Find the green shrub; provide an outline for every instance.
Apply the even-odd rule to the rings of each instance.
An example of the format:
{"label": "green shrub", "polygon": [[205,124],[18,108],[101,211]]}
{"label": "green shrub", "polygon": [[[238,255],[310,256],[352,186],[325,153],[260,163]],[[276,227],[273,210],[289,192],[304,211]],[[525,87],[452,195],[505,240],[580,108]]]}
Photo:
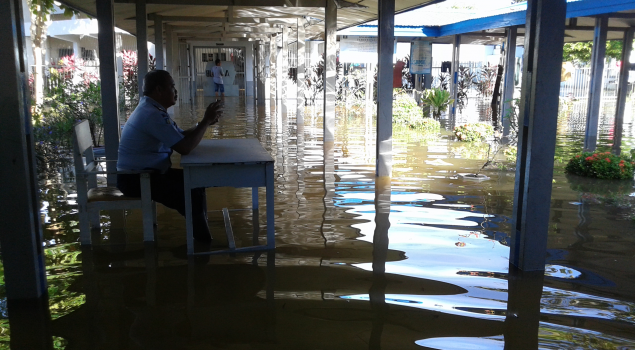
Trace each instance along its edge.
{"label": "green shrub", "polygon": [[454,128],[454,133],[459,141],[468,142],[477,142],[482,141],[489,137],[493,135],[494,131],[493,127],[490,125],[482,123],[471,123],[458,126]]}
{"label": "green shrub", "polygon": [[433,89],[426,90],[425,93],[424,103],[432,107],[433,112],[433,116],[438,119],[443,111],[447,109],[450,104],[454,103],[454,99],[450,99],[450,94],[448,91],[440,89],[432,88]]}
{"label": "green shrub", "polygon": [[403,93],[397,93],[393,102],[393,122],[407,126],[412,126],[420,122],[422,118],[422,111],[419,107],[414,99],[409,94]]}
{"label": "green shrub", "polygon": [[412,126],[415,129],[421,130],[425,133],[436,133],[440,132],[440,123],[439,121],[432,118],[422,118],[419,122]]}
{"label": "green shrub", "polygon": [[603,179],[633,179],[635,162],[628,156],[618,156],[609,152],[599,153],[583,152],[570,159],[565,169],[567,173],[582,176]]}

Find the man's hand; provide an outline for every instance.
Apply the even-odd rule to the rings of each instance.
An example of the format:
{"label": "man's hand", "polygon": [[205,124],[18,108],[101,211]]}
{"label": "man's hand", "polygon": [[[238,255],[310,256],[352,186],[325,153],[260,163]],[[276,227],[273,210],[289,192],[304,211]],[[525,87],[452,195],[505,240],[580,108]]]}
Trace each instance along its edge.
{"label": "man's hand", "polygon": [[189,154],[200,142],[203,137],[208,126],[217,123],[222,113],[222,101],[216,101],[208,106],[201,122],[194,128],[184,131],[184,138],[172,146],[172,149],[183,155]]}
{"label": "man's hand", "polygon": [[203,118],[202,123],[206,125],[212,125],[218,122],[219,119],[222,114],[222,101],[218,100],[218,101],[212,103],[208,106],[206,110]]}

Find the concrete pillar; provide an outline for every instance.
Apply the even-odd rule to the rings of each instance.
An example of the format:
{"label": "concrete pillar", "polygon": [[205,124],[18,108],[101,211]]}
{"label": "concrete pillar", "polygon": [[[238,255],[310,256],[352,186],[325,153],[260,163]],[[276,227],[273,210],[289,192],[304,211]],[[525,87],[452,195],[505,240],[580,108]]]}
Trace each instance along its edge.
{"label": "concrete pillar", "polygon": [[337,5],[334,0],[326,0],[325,15],[325,40],[324,44],[325,56],[324,83],[323,130],[323,138],[324,142],[334,142],[335,124],[336,83],[336,56],[337,16]]}
{"label": "concrete pillar", "polygon": [[529,0],[528,4],[525,34],[523,80],[519,119],[518,152],[515,182],[515,191],[510,250],[510,262],[524,271],[544,271],[552,185],[558,108],[566,7],[566,0]]}
{"label": "concrete pillar", "polygon": [[[106,159],[111,162],[107,162],[107,171],[116,171],[116,162],[113,161],[118,159],[118,151],[120,132],[119,110],[118,97],[118,79],[116,71],[114,16],[114,0],[97,0],[96,3],[98,26],[98,45],[99,51],[102,107],[102,116],[104,127],[104,135]],[[107,178],[108,185],[116,186],[116,175],[110,173]]]}
{"label": "concrete pillar", "polygon": [[176,81],[177,78],[177,73],[174,69],[174,49],[173,34],[172,27],[166,24],[165,27],[165,70],[169,72]]}
{"label": "concrete pillar", "polygon": [[617,155],[620,155],[621,149],[625,108],[628,89],[628,79],[630,71],[630,58],[632,50],[632,45],[635,31],[635,27],[632,27],[624,32],[622,57],[621,58],[620,74],[617,99],[616,104],[616,111],[614,123],[614,137],[613,141],[612,152]]}
{"label": "concrete pillar", "polygon": [[392,172],[392,125],[393,69],[394,39],[394,26],[395,0],[379,0],[378,17],[378,56],[377,111],[377,129],[376,152],[376,177],[391,176]]}
{"label": "concrete pillar", "polygon": [[28,87],[29,68],[27,61],[22,6],[21,0],[1,0],[0,5],[0,43],[4,49],[0,59],[3,70],[3,78],[0,87],[0,121],[2,125],[0,129],[0,163],[2,167],[0,174],[0,182],[2,186],[0,193],[0,223],[2,230],[0,237],[7,300],[37,299],[45,296],[47,288],[42,245],[42,234],[40,222],[38,190],[35,161],[34,144],[32,131]]}
{"label": "concrete pillar", "polygon": [[280,68],[281,72],[281,89],[282,87],[281,99],[286,100],[288,97],[288,76],[289,66],[288,57],[289,27],[285,26],[284,25],[282,35],[282,43],[281,66]]}
{"label": "concrete pillar", "polygon": [[451,98],[454,99],[450,112],[453,118],[456,114],[457,99],[458,87],[457,89],[458,81],[458,74],[460,62],[460,51],[461,35],[454,35],[453,42],[453,46],[451,66],[450,86],[450,90]]}
{"label": "concrete pillar", "polygon": [[423,73],[424,81],[424,88],[425,90],[433,88],[432,87],[432,85],[433,77],[431,73],[425,73],[424,75]]}
{"label": "concrete pillar", "polygon": [[366,112],[367,116],[372,114],[372,110],[374,106],[374,69],[372,63],[366,63],[366,77],[365,94]]}
{"label": "concrete pillar", "polygon": [[281,100],[283,89],[282,85],[283,79],[282,75],[283,65],[284,33],[279,33],[276,39],[276,96],[276,100]]}
{"label": "concrete pillar", "polygon": [[155,63],[156,69],[161,70],[165,69],[163,51],[164,53],[163,44],[163,23],[162,16],[155,15],[154,19],[155,41]]}
{"label": "concrete pillar", "polygon": [[264,70],[264,92],[263,90],[264,98],[263,100],[266,105],[266,101],[270,100],[271,92],[271,81],[270,77],[271,73],[271,57],[270,53],[271,47],[271,37],[269,37],[268,40],[263,42],[263,48]]}
{"label": "concrete pillar", "polygon": [[539,344],[538,337],[539,333],[541,301],[544,279],[544,272],[540,271],[523,271],[510,264],[508,278],[508,292],[507,311],[505,319],[505,331],[504,335],[505,345],[504,349],[539,349]]}
{"label": "concrete pillar", "polygon": [[76,58],[82,58],[81,52],[81,48],[79,40],[80,40],[79,37],[74,37],[72,43],[73,49],[73,53]]}
{"label": "concrete pillar", "polygon": [[136,0],[136,26],[137,36],[136,34],[137,42],[138,68],[138,79],[139,97],[141,97],[143,92],[143,81],[148,70],[148,61],[147,28],[146,0]]}
{"label": "concrete pillar", "polygon": [[304,90],[305,86],[305,31],[304,24],[305,20],[302,18],[297,18],[297,43],[296,47],[297,51],[297,104],[296,119],[298,124],[303,122],[305,102]]}
{"label": "concrete pillar", "polygon": [[389,218],[391,203],[391,183],[389,177],[380,177],[375,179],[375,228],[373,236],[372,267],[372,283],[369,292],[370,305],[372,312],[372,326],[369,341],[369,349],[381,349],[382,337],[384,326],[387,320],[388,306],[386,302],[386,294],[387,280],[385,271],[385,267],[388,257],[389,240],[388,233],[390,226]]}
{"label": "concrete pillar", "polygon": [[608,16],[601,16],[596,18],[594,37],[591,61],[591,78],[587,112],[587,116],[585,136],[584,149],[590,151],[594,151],[597,145],[598,125],[601,102],[603,73],[604,69],[604,62],[606,50],[606,43],[608,24]]}
{"label": "concrete pillar", "polygon": [[504,74],[504,81],[502,95],[502,113],[501,113],[503,129],[503,138],[504,142],[508,142],[508,137],[510,133],[510,121],[508,117],[514,107],[513,99],[515,87],[515,82],[514,78],[515,72],[515,61],[516,49],[517,27],[509,27],[506,31],[506,40],[504,45],[505,49]]}
{"label": "concrete pillar", "polygon": [[277,69],[276,65],[278,52],[277,40],[278,40],[277,36],[271,37],[270,44],[270,57],[269,61],[270,65],[269,64],[270,80],[270,98],[276,100],[277,90]]}
{"label": "concrete pillar", "polygon": [[282,32],[282,51],[281,55],[280,76],[279,75],[280,82],[281,92],[278,96],[282,103],[281,104],[282,109],[281,111],[284,117],[287,117],[288,92],[288,79],[289,67],[288,54],[289,28],[285,25]]}
{"label": "concrete pillar", "polygon": [[257,47],[256,64],[257,90],[257,105],[265,105],[265,87],[267,78],[266,77],[267,72],[265,58],[265,46],[264,41],[260,40],[256,43]]}

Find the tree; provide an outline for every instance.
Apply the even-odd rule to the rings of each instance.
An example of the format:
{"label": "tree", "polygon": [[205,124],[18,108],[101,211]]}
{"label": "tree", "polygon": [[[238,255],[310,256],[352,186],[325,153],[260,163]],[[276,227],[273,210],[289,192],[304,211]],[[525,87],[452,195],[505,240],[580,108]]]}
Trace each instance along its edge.
{"label": "tree", "polygon": [[[46,41],[48,24],[50,24],[50,14],[54,11],[55,7],[54,0],[26,0],[31,14],[31,26],[30,28],[35,68],[33,72],[33,86],[36,105],[42,104],[43,99],[44,75],[43,68],[44,66],[43,57],[45,53],[44,49]],[[65,15],[69,17],[79,12],[62,6]]]}
{"label": "tree", "polygon": [[[565,43],[563,50],[563,62],[573,62],[577,64],[585,64],[591,61],[592,49],[593,43],[590,41],[587,42]],[[606,44],[606,57],[613,58],[618,60],[621,58],[622,48],[622,41],[618,40],[609,40]]]}

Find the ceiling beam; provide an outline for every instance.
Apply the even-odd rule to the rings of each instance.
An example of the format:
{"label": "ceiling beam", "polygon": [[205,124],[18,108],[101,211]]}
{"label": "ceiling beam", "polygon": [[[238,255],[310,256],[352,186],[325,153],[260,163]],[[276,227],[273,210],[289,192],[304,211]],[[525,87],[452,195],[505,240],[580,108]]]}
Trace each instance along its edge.
{"label": "ceiling beam", "polygon": [[[290,4],[295,6],[289,6],[289,0],[146,0],[146,4],[172,5],[191,6],[235,6],[258,7],[325,7],[325,0],[295,0]],[[136,3],[136,0],[115,0],[114,3]]]}
{"label": "ceiling beam", "polygon": [[[595,30],[595,26],[578,26],[566,25],[564,30],[584,31],[593,31]],[[610,31],[614,31],[623,32],[629,28],[627,27],[608,27],[607,30]]]}
{"label": "ceiling beam", "polygon": [[181,33],[177,35],[180,38],[199,38],[203,39],[218,38],[246,38],[261,39],[268,36],[266,34],[252,33],[222,33],[206,34],[208,35],[202,34],[197,34]]}
{"label": "ceiling beam", "polygon": [[241,27],[233,26],[229,28],[219,27],[213,27],[191,26],[171,26],[172,32],[219,32],[223,31],[232,32],[258,33],[270,34],[282,32],[282,29],[278,28],[274,28],[246,27]]}
{"label": "ceiling beam", "polygon": [[[635,18],[635,13],[611,13],[606,15],[611,19],[613,18],[617,19],[621,18],[626,19],[631,19]],[[594,18],[599,16],[600,15],[597,15],[593,16],[588,16]]]}
{"label": "ceiling beam", "polygon": [[[189,16],[161,16],[163,22],[189,22],[212,23],[227,23],[227,22],[239,24],[252,24],[256,23],[258,24],[263,23],[263,24],[275,22],[283,20],[295,20],[304,16],[302,16],[266,17],[268,18],[248,17],[235,17],[230,21],[224,17],[211,17]],[[148,20],[153,21],[156,16],[155,14],[148,14]],[[131,16],[130,20],[134,20],[135,18]],[[260,21],[264,19],[264,22]]]}

